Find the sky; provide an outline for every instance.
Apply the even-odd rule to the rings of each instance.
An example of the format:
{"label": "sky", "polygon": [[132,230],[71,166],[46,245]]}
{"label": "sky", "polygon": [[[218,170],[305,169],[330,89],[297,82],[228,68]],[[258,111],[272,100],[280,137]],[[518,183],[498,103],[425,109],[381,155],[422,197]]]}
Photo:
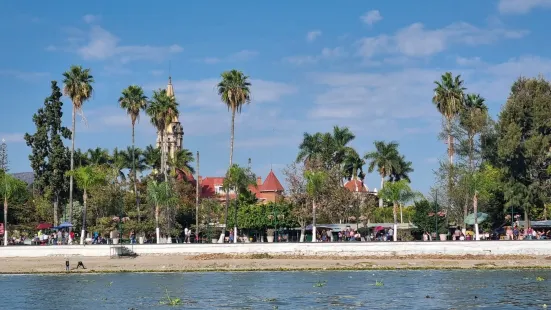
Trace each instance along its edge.
{"label": "sky", "polygon": [[[276,2],[244,0],[238,4],[225,1],[164,1],[162,5],[152,6],[147,2],[93,1],[84,6],[71,1],[42,2],[0,1],[0,91],[0,138],[7,140],[11,172],[31,171],[28,157],[30,150],[23,140],[24,133],[36,131],[31,118],[50,93],[50,80],[62,81],[62,73],[75,63],[90,69],[95,79],[93,98],[84,105],[85,122],[77,118],[76,148],[125,148],[131,144],[131,122],[117,102],[122,90],[132,84],[141,85],[150,97],[153,90],[165,86],[171,74],[180,111],[180,120],[184,129],[184,147],[201,155],[201,176],[222,176],[229,162],[230,114],[217,96],[215,87],[222,71],[240,69],[251,78],[252,102],[237,116],[234,161],[244,166],[251,157],[253,171],[264,178],[272,168],[283,183],[282,169],[295,159],[304,132],[331,131],[333,126],[347,126],[357,135],[352,145],[362,154],[372,150],[374,140],[398,141],[402,152],[413,164],[412,187],[426,193],[434,182],[434,170],[446,152],[446,145],[437,138],[442,119],[431,102],[435,82],[446,70],[462,76],[469,91],[484,96],[494,118],[506,100],[512,83],[520,76],[551,76],[551,42],[546,32],[550,26],[551,0],[460,1],[451,7],[446,1],[343,1],[313,0]],[[137,129],[137,146],[142,147],[155,143],[156,133],[147,116],[143,115]],[[65,96],[63,123],[70,128],[71,102]],[[369,189],[379,188],[379,177],[374,172],[365,179]]]}

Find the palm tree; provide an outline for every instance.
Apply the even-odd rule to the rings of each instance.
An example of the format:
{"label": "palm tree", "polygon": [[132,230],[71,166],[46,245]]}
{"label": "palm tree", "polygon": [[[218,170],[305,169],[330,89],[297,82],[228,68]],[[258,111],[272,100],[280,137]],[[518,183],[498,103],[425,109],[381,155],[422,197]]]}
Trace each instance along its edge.
{"label": "palm tree", "polygon": [[[398,143],[394,142],[394,141],[387,143],[383,141],[374,141],[375,151],[370,152],[365,154],[364,158],[369,161],[368,166],[368,172],[370,173],[377,169],[381,177],[381,191],[384,187],[384,181],[386,177],[391,175],[398,167],[400,158],[398,150]],[[379,200],[379,207],[382,207],[383,203],[383,199],[381,197]]]}
{"label": "palm tree", "polygon": [[[236,164],[233,164],[228,171],[224,179],[223,188],[228,194],[232,188],[235,192],[237,198],[242,194],[248,191],[248,185],[256,185],[256,178],[252,172],[248,169],[243,168]],[[239,204],[239,199],[236,199],[235,203],[234,224],[234,243],[237,243],[237,208]]]}
{"label": "palm tree", "polygon": [[106,165],[109,163],[110,159],[109,153],[107,149],[102,149],[101,147],[97,147],[94,149],[89,149],[87,152],[88,158],[87,162],[90,164],[99,166],[102,165]]}
{"label": "palm tree", "polygon": [[485,99],[478,94],[468,94],[465,98],[464,107],[459,116],[459,120],[460,126],[467,132],[467,140],[468,150],[467,150],[469,161],[469,166],[472,172],[474,169],[475,137],[483,130],[487,122],[487,107],[485,104]]}
{"label": "palm tree", "polygon": [[414,170],[412,166],[412,162],[405,159],[405,156],[401,155],[398,160],[398,163],[394,171],[393,170],[390,176],[390,180],[391,182],[395,182],[401,180],[405,180],[409,183],[411,183],[411,180],[409,176],[410,173],[414,172]]}
{"label": "palm tree", "polygon": [[316,163],[320,154],[321,137],[322,135],[321,133],[317,133],[313,135],[309,134],[310,133],[304,132],[303,140],[299,146],[299,152],[297,156],[296,162],[304,162],[305,167],[310,168],[316,165]]}
{"label": "palm tree", "polygon": [[174,155],[174,157],[170,158],[169,165],[173,169],[173,173],[177,176],[182,177],[185,175],[191,175],[195,173],[195,169],[191,165],[194,161],[193,153],[187,149],[183,149],[178,151]]}
{"label": "palm tree", "polygon": [[0,182],[0,194],[4,199],[4,246],[8,246],[8,229],[7,225],[8,211],[8,203],[20,192],[25,191],[25,186],[23,183],[4,171],[0,170],[1,175]]}
{"label": "palm tree", "polygon": [[132,163],[131,170],[133,173],[133,179],[135,196],[136,202],[136,206],[138,214],[138,222],[140,218],[140,207],[139,196],[137,186],[137,180],[135,164],[136,163],[135,159],[136,155],[135,144],[135,126],[136,122],[139,122],[140,111],[145,110],[147,106],[147,98],[144,94],[143,89],[139,86],[131,85],[122,91],[122,95],[118,100],[120,107],[126,111],[129,116],[131,120],[132,130],[132,148],[131,152],[132,156]]}
{"label": "palm tree", "polygon": [[[223,102],[231,113],[231,126],[230,147],[229,166],[231,169],[233,162],[234,141],[235,131],[235,119],[236,113],[240,113],[243,105],[250,103],[251,95],[249,77],[242,72],[234,69],[235,70],[226,71],[221,74],[221,80],[217,85],[218,94]],[[229,191],[226,194],[226,217],[225,221],[227,224],[229,203]],[[223,241],[224,235],[224,231],[219,238]]]}
{"label": "palm tree", "polygon": [[[365,177],[363,170],[363,166],[365,165],[365,162],[354,149],[349,149],[346,154],[343,164],[343,170],[345,178],[349,180],[354,180],[360,179],[362,182]],[[354,182],[356,187],[355,189],[357,193],[358,191],[357,182]]]}
{"label": "palm tree", "polygon": [[306,190],[308,194],[312,200],[312,210],[313,210],[312,214],[313,218],[312,231],[312,242],[317,242],[316,220],[316,216],[317,202],[319,198],[320,194],[327,179],[327,175],[322,171],[305,171],[306,186]]}
{"label": "palm tree", "polygon": [[156,148],[151,145],[148,145],[144,151],[143,154],[145,162],[146,165],[153,170],[157,170],[160,169],[161,153],[159,148]]}
{"label": "palm tree", "polygon": [[[73,106],[72,113],[72,124],[71,139],[72,143],[71,152],[71,161],[70,168],[74,172],[75,135],[76,131],[76,113],[82,111],[83,104],[90,99],[93,93],[93,89],[92,85],[94,82],[94,78],[90,73],[90,69],[84,69],[80,66],[72,65],[69,70],[63,73],[64,93],[67,96],[71,98]],[[69,204],[69,222],[72,222],[73,204],[73,174],[70,175]]]}
{"label": "palm tree", "polygon": [[77,186],[83,190],[83,199],[82,222],[82,230],[80,240],[80,244],[83,245],[84,244],[86,229],[87,200],[88,198],[87,191],[92,187],[101,184],[105,181],[105,174],[103,170],[98,166],[85,166],[77,168],[74,172],[69,172],[69,174],[73,174],[76,180]]}
{"label": "palm tree", "polygon": [[435,105],[437,109],[445,119],[446,125],[449,163],[453,166],[454,145],[454,141],[452,133],[452,125],[453,121],[462,110],[464,102],[463,93],[465,89],[463,86],[463,82],[460,75],[454,77],[451,72],[447,72],[441,76],[441,81],[435,81],[436,86],[434,90],[434,94],[432,101]]}
{"label": "palm tree", "polygon": [[122,159],[124,167],[129,169],[128,177],[131,179],[137,178],[137,173],[143,171],[147,169],[146,159],[145,159],[143,151],[139,148],[129,146],[125,151],[119,152]]}
{"label": "palm tree", "polygon": [[147,196],[150,203],[154,205],[155,209],[156,236],[156,243],[159,244],[160,242],[160,230],[159,226],[160,206],[166,203],[168,199],[168,182],[162,182],[158,183],[158,182],[154,180],[147,183]]}
{"label": "palm tree", "polygon": [[165,143],[166,133],[167,128],[174,118],[178,117],[179,113],[178,108],[178,104],[173,96],[168,96],[166,89],[158,89],[160,90],[154,91],[152,99],[150,103],[146,109],[146,113],[150,116],[151,122],[156,128],[161,137],[160,145],[161,149],[161,169],[165,177],[165,182],[168,182],[167,169],[167,156],[168,156]]}
{"label": "palm tree", "polygon": [[397,241],[397,234],[398,230],[397,223],[397,211],[400,204],[404,204],[421,195],[412,190],[409,185],[407,181],[403,180],[388,183],[379,193],[379,196],[386,200],[392,201],[393,205],[393,215],[394,221],[393,230],[393,241]]}
{"label": "palm tree", "polygon": [[121,182],[125,182],[126,180],[126,176],[123,170],[129,167],[128,166],[126,159],[129,155],[123,150],[119,150],[118,148],[114,148],[113,150],[113,154],[111,158],[110,163],[113,169],[115,169],[117,173],[117,175]]}
{"label": "palm tree", "polygon": [[355,135],[350,131],[348,127],[341,128],[337,126],[334,126],[333,131],[332,138],[334,145],[333,144],[334,150],[334,154],[333,163],[336,165],[342,165],[348,152],[349,152],[351,148],[348,144],[355,139]]}

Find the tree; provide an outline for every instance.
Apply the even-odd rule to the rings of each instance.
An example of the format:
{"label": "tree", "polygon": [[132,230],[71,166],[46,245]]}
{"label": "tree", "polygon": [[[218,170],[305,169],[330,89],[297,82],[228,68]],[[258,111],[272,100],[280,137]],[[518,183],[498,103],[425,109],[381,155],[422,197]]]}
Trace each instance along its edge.
{"label": "tree", "polygon": [[[363,170],[363,166],[365,165],[365,162],[354,149],[350,149],[346,154],[345,158],[343,162],[344,175],[346,179],[351,180],[355,180],[359,179],[363,181],[365,177]],[[355,182],[356,187],[355,191],[358,192],[357,182]]]}
{"label": "tree", "polygon": [[463,93],[465,89],[463,86],[463,82],[460,75],[454,77],[451,72],[446,72],[441,77],[441,81],[435,81],[436,86],[434,90],[434,95],[432,99],[433,103],[444,118],[446,123],[446,129],[448,149],[448,155],[450,164],[453,165],[454,145],[454,141],[452,133],[452,125],[453,121],[458,115],[462,111],[464,102]]}
{"label": "tree", "polygon": [[303,165],[297,165],[297,163],[292,163],[284,169],[283,173],[286,177],[287,189],[287,193],[286,197],[292,205],[292,209],[291,214],[292,216],[300,226],[301,229],[300,242],[304,242],[305,234],[305,230],[307,222],[311,215],[311,210],[308,204],[308,194],[306,190],[305,169]]}
{"label": "tree", "polygon": [[136,163],[135,134],[135,125],[139,120],[140,112],[147,109],[147,97],[145,96],[142,88],[136,85],[131,85],[122,91],[122,95],[118,100],[120,107],[126,111],[131,120],[132,130],[132,148],[131,152],[132,156],[132,167],[134,190],[136,201],[136,206],[138,213],[138,221],[140,221],[140,206],[139,195],[137,187]]}
{"label": "tree", "polygon": [[168,201],[168,196],[169,186],[167,182],[150,181],[147,185],[147,196],[150,203],[154,205],[155,209],[156,238],[156,243],[159,244],[160,242],[160,230],[159,226],[160,208],[163,205]]}
{"label": "tree", "polygon": [[499,119],[497,127],[497,144],[498,166],[502,171],[505,182],[504,195],[507,207],[523,208],[525,220],[529,227],[530,217],[538,216],[536,210],[543,210],[545,202],[549,200],[551,177],[547,170],[551,162],[550,152],[551,142],[551,125],[549,121],[551,117],[551,83],[540,76],[539,78],[519,78],[513,85],[508,99],[499,115]]}
{"label": "tree", "polygon": [[[63,73],[64,79],[63,81],[64,85],[64,94],[71,98],[73,106],[72,113],[72,128],[71,132],[72,134],[71,139],[72,143],[71,152],[71,159],[70,170],[74,171],[75,136],[76,134],[76,113],[81,113],[83,105],[86,101],[90,99],[93,93],[93,89],[92,85],[94,82],[94,78],[90,73],[90,69],[84,69],[80,66],[72,65],[69,70]],[[73,175],[71,173],[69,185],[69,221],[72,222],[73,194]]]}
{"label": "tree", "polygon": [[407,181],[403,180],[399,180],[401,181],[387,183],[387,185],[379,192],[379,196],[383,199],[392,201],[393,205],[394,228],[393,241],[397,241],[397,211],[400,203],[405,204],[420,195],[413,191],[410,187]]}
{"label": "tree", "polygon": [[195,169],[191,165],[194,161],[193,153],[187,149],[183,149],[176,152],[169,162],[169,166],[172,167],[174,174],[182,179],[186,175],[192,175],[195,173]]}
{"label": "tree", "polygon": [[14,178],[14,177],[7,173],[7,166],[3,166],[0,172],[0,194],[3,199],[4,205],[4,245],[7,246],[8,244],[8,206],[16,196],[20,193],[26,191],[26,185],[22,182]]}
{"label": "tree", "polygon": [[86,232],[86,220],[87,210],[88,192],[91,187],[99,185],[105,182],[105,174],[102,170],[100,166],[86,166],[78,168],[68,174],[73,174],[77,184],[83,191],[83,200],[82,223],[82,231],[80,239],[80,244],[83,245],[84,243]]}
{"label": "tree", "polygon": [[414,172],[414,170],[412,166],[412,162],[405,159],[405,155],[404,157],[403,155],[398,158],[398,161],[394,171],[392,171],[389,177],[391,182],[395,182],[403,179],[409,183],[411,183],[411,180],[409,176],[410,173]]}
{"label": "tree", "polygon": [[[381,178],[381,191],[384,187],[384,182],[385,178],[393,174],[397,169],[400,162],[400,158],[398,150],[398,143],[394,142],[394,141],[387,143],[383,141],[374,141],[375,151],[372,151],[365,154],[364,158],[369,161],[368,164],[368,172],[370,173],[377,169]],[[379,207],[383,207],[383,201],[381,198],[379,201]]]}
{"label": "tree", "polygon": [[151,169],[155,171],[156,170],[160,169],[161,154],[160,149],[156,148],[151,145],[148,145],[145,149],[143,153],[145,164]]}
{"label": "tree", "polygon": [[88,160],[88,164],[100,166],[103,165],[108,165],[113,160],[110,156],[108,150],[100,147],[96,147],[95,149],[89,149],[87,152]]}
{"label": "tree", "polygon": [[[226,71],[221,74],[221,80],[217,85],[218,94],[223,102],[231,113],[231,125],[230,148],[229,169],[231,169],[233,162],[234,143],[235,125],[235,119],[236,113],[240,113],[244,104],[249,104],[251,100],[251,92],[250,90],[251,84],[248,77],[243,72],[233,69],[235,70]],[[226,217],[225,221],[227,224],[227,217],[229,205],[229,191],[226,194]],[[223,241],[224,236],[224,232],[220,235],[220,240]]]}
{"label": "tree", "polygon": [[44,100],[44,107],[39,109],[33,118],[36,127],[36,131],[33,135],[25,134],[25,140],[27,145],[31,147],[32,151],[29,156],[35,177],[33,187],[39,194],[49,196],[48,200],[53,203],[53,213],[54,225],[58,225],[58,217],[59,203],[63,199],[62,195],[66,194],[68,185],[65,174],[70,168],[70,156],[68,148],[64,146],[62,139],[70,139],[71,133],[66,127],[62,126],[62,118],[63,114],[62,109],[63,104],[61,100],[62,94],[60,89],[57,85],[57,81],[51,81],[51,95]]}
{"label": "tree", "polygon": [[310,197],[312,201],[312,215],[313,219],[312,230],[312,242],[317,242],[316,219],[316,209],[317,207],[316,203],[320,198],[320,194],[322,190],[327,179],[327,174],[322,171],[306,171],[304,176],[306,180],[306,191]]}
{"label": "tree", "polygon": [[173,119],[178,117],[179,113],[178,108],[178,104],[174,96],[169,96],[165,88],[153,92],[153,96],[146,110],[147,115],[151,118],[151,123],[154,125],[161,137],[160,145],[161,151],[161,159],[160,164],[162,172],[165,178],[165,182],[168,182],[167,169],[167,164],[168,158],[166,143],[166,130]]}
{"label": "tree", "polygon": [[[223,186],[224,192],[229,193],[232,189],[236,194],[236,198],[239,199],[241,194],[247,192],[250,185],[256,186],[256,177],[249,169],[243,168],[236,164],[233,164],[228,171],[224,179]],[[234,217],[234,243],[237,243],[237,203],[236,205]],[[226,225],[227,223],[228,216],[226,213]]]}

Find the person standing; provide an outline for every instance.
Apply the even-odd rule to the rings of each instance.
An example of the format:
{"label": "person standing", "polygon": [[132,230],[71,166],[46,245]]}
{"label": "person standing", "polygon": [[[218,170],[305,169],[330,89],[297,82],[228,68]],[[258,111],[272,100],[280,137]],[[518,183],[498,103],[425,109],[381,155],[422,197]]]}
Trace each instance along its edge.
{"label": "person standing", "polygon": [[191,237],[190,239],[192,230],[190,229],[188,229],[186,233],[185,231],[185,235],[186,237],[187,243],[190,243]]}
{"label": "person standing", "polygon": [[189,242],[188,237],[188,229],[189,228],[185,227],[184,232],[184,243],[189,243],[188,240]]}

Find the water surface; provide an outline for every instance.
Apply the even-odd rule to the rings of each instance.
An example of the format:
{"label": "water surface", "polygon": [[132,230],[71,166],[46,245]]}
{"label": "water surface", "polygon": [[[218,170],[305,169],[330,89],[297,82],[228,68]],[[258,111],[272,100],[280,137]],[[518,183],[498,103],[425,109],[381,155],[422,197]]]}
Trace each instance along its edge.
{"label": "water surface", "polygon": [[[513,271],[464,270],[441,271],[394,271],[268,272],[169,273],[70,274],[66,275],[0,275],[0,297],[4,309],[190,309],[479,309],[543,309],[545,303],[551,310],[551,270],[535,270]],[[171,298],[181,298],[180,305],[173,307],[162,305],[167,289]]]}

